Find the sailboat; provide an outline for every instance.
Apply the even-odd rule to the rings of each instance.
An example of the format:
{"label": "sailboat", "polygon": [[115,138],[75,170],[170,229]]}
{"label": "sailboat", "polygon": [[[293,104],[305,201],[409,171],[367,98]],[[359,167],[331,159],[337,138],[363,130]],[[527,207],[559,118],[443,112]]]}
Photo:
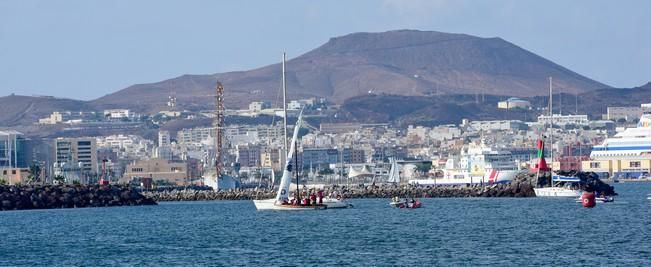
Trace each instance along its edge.
{"label": "sailboat", "polygon": [[[308,206],[304,206],[298,205],[300,201],[300,193],[297,188],[296,197],[292,200],[289,199],[289,190],[292,170],[294,167],[298,168],[298,166],[293,166],[291,161],[293,156],[296,151],[296,144],[298,137],[298,133],[302,123],[302,110],[299,114],[298,119],[294,128],[290,150],[287,150],[287,132],[285,131],[284,145],[285,151],[289,151],[287,153],[286,161],[278,190],[275,198],[270,199],[258,200],[253,201],[257,210],[307,210],[314,209],[337,208],[343,207],[339,200],[329,201],[326,199],[323,200],[323,204]],[[285,59],[286,55],[283,52],[282,67],[283,111],[284,119],[284,126],[287,130],[287,112],[285,66]],[[297,205],[292,205],[291,202],[297,203]],[[298,184],[298,174],[297,176],[297,186]]]}
{"label": "sailboat", "polygon": [[399,171],[399,167],[397,163],[397,160],[393,158],[390,158],[391,165],[387,181],[390,183],[396,184],[400,183]]}
{"label": "sailboat", "polygon": [[[296,141],[298,137],[298,134],[302,120],[302,111],[299,115],[297,122],[294,129],[291,146],[287,155],[287,159],[276,197],[271,199],[257,200],[253,201],[257,210],[305,210],[324,209],[328,207],[325,205],[307,205],[303,206],[298,204],[301,200],[296,198],[291,201],[289,197],[290,183],[293,168],[292,159],[296,150]],[[298,197],[300,192],[296,192],[296,197]]]}
{"label": "sailboat", "polygon": [[[538,197],[570,197],[575,198],[580,196],[582,192],[578,190],[567,187],[560,186],[561,183],[567,183],[580,182],[579,178],[575,177],[564,176],[558,175],[553,172],[553,164],[551,169],[548,167],[544,158],[544,143],[542,140],[538,140],[538,152],[539,162],[537,168],[537,177],[541,171],[549,171],[551,176],[551,183],[549,187],[538,188],[534,188],[535,195]],[[553,146],[553,133],[552,88],[552,77],[549,78],[550,92],[550,126],[551,124],[550,139]],[[553,147],[550,151],[553,163]]]}

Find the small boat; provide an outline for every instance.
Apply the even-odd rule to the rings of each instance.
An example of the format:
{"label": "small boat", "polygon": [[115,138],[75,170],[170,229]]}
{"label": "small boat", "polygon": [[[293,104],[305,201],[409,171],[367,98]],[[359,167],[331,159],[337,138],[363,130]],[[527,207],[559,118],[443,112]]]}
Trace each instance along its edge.
{"label": "small boat", "polygon": [[391,206],[397,208],[420,208],[422,207],[422,203],[418,200],[411,199],[410,201],[406,199],[404,200],[406,201],[400,201],[400,199],[396,197],[395,196],[389,204]]}
{"label": "small boat", "polygon": [[[605,203],[614,202],[614,197],[612,196],[601,196],[599,197],[595,197],[595,201],[601,203]],[[577,204],[578,203],[582,203],[583,200],[582,197],[580,197],[576,199]]]}

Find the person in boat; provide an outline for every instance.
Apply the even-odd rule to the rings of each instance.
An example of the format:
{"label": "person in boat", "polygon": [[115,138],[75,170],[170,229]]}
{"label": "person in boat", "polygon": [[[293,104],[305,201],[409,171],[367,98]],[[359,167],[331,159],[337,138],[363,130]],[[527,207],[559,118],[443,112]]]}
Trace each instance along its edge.
{"label": "person in boat", "polygon": [[291,205],[297,205],[298,201],[297,203],[298,200],[297,195],[294,191],[294,193],[292,193]]}
{"label": "person in boat", "polygon": [[312,205],[317,205],[317,198],[315,193],[313,191],[310,196],[310,200]]}
{"label": "person in boat", "polygon": [[323,202],[324,191],[321,189],[319,190],[318,190],[317,194],[318,200],[318,204],[322,204]]}

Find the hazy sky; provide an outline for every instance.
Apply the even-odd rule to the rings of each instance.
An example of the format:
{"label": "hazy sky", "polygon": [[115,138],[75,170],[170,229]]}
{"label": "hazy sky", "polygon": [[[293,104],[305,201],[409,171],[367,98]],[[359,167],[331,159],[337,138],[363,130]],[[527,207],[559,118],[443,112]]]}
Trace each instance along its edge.
{"label": "hazy sky", "polygon": [[143,0],[108,1],[58,1],[0,0],[0,96],[12,93],[27,95],[38,94],[84,99],[93,99],[138,83],[150,83],[186,74],[208,74],[238,70],[245,70],[279,62],[283,49],[292,58],[317,47],[333,37],[361,31],[374,32],[401,29],[431,30],[469,34],[484,37],[500,37],[590,78],[615,87],[639,86],[651,80],[651,0],[604,1],[585,0],[533,1],[484,1],[480,0],[462,1],[409,0],[329,1],[180,1]]}

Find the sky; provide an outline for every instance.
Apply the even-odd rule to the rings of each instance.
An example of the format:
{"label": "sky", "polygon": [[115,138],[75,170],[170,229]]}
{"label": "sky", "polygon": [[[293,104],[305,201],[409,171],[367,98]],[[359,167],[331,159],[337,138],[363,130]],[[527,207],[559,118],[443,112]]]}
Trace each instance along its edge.
{"label": "sky", "polygon": [[636,87],[651,81],[651,1],[643,0],[610,1],[600,0],[492,0],[448,1],[426,0],[287,1],[247,0],[222,1],[196,0],[171,1],[165,0],[50,0],[42,1],[20,0],[0,0],[0,96],[12,94],[53,96],[87,100],[97,98],[135,84],[156,82],[187,74],[207,74],[250,69],[280,62],[283,50],[291,59],[320,46],[330,38],[356,32],[378,32],[402,29],[428,30],[468,34],[483,37],[500,37],[583,75],[614,87]]}

